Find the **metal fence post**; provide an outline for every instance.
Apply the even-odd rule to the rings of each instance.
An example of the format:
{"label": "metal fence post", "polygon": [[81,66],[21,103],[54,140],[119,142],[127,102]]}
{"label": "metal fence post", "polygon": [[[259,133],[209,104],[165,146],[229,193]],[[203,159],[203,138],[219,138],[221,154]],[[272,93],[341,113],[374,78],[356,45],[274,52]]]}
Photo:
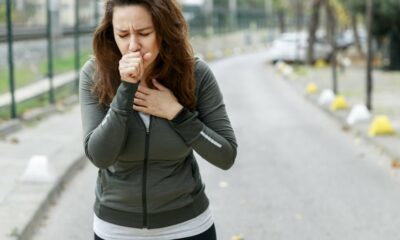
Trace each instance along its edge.
{"label": "metal fence post", "polygon": [[100,15],[99,10],[99,2],[98,0],[94,0],[95,4],[95,10],[94,8],[95,12],[95,27],[99,24],[99,20],[100,16],[99,13]]}
{"label": "metal fence post", "polygon": [[47,46],[48,54],[48,75],[50,87],[49,90],[49,101],[52,105],[55,101],[54,95],[53,76],[54,76],[53,69],[53,44],[52,25],[52,21],[51,17],[52,11],[51,1],[54,1],[52,0],[47,0],[47,38],[48,42]]}
{"label": "metal fence post", "polygon": [[15,87],[14,85],[15,81],[14,72],[13,51],[13,42],[12,21],[12,15],[11,0],[6,0],[7,30],[8,52],[9,74],[9,83],[11,98],[11,117],[16,119],[17,115],[16,107],[15,94]]}
{"label": "metal fence post", "polygon": [[79,1],[77,0],[75,0],[75,41],[74,39],[75,45],[75,61],[76,79],[76,85],[78,88],[79,84],[79,80],[80,62],[80,57],[79,30]]}

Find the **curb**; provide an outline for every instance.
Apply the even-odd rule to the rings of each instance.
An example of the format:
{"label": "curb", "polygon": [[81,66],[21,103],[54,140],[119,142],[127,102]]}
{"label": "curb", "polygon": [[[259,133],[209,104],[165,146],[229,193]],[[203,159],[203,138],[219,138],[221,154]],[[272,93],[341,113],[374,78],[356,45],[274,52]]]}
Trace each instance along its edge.
{"label": "curb", "polygon": [[393,159],[399,159],[400,155],[391,151],[390,149],[373,138],[368,136],[365,132],[365,130],[360,128],[361,127],[353,126],[349,126],[341,116],[339,116],[325,107],[321,107],[312,97],[306,96],[305,95],[305,99],[321,110],[334,119],[341,125],[343,129],[346,129],[346,131],[350,132],[356,136],[360,137],[368,143],[376,147],[381,149],[383,153]]}
{"label": "curb", "polygon": [[52,204],[57,200],[63,190],[63,187],[67,181],[74,177],[85,165],[87,163],[85,154],[81,154],[80,156],[75,159],[59,178],[51,189],[48,193],[44,201],[40,205],[35,212],[32,218],[28,222],[26,226],[21,227],[21,232],[16,239],[19,240],[29,240],[33,237],[35,232],[40,225],[41,221],[43,220]]}
{"label": "curb", "polygon": [[[329,116],[337,122],[341,126],[343,130],[363,139],[368,144],[377,148],[381,150],[382,153],[389,157],[393,160],[400,160],[400,152],[395,152],[389,149],[389,147],[381,143],[374,138],[369,137],[366,133],[365,129],[363,129],[359,126],[349,126],[345,120],[345,116],[341,116],[340,113],[344,113],[344,110],[336,114],[325,107],[319,105],[316,100],[314,95],[300,94],[303,92],[295,85],[297,84],[292,83],[287,79],[278,75],[275,76],[282,78],[280,79],[287,82],[290,87],[296,92],[301,95],[309,102],[315,107]],[[400,139],[399,142],[400,144]]]}
{"label": "curb", "polygon": [[[52,183],[41,192],[39,196],[38,201],[33,203],[29,209],[29,213],[25,214],[24,220],[19,223],[15,229],[10,229],[6,239],[23,240],[28,240],[32,239],[38,229],[48,213],[50,209],[58,199],[63,191],[65,184],[73,178],[84,167],[87,162],[85,153],[82,151],[78,151],[76,147],[68,150],[69,154],[62,160],[63,164],[59,165],[59,171]],[[78,97],[75,95],[63,100],[61,103],[35,109],[18,119],[11,120],[6,122],[0,126],[0,138],[5,138],[9,135],[29,127],[29,125],[34,125],[39,121],[44,120],[49,117],[58,114],[68,113],[78,103]]]}
{"label": "curb", "polygon": [[77,95],[71,95],[71,96],[63,100],[61,106],[63,107],[59,107],[55,104],[39,108],[36,108],[20,117],[21,118],[9,120],[2,124],[0,124],[0,138],[3,138],[22,129],[25,125],[42,119],[52,115],[56,113],[63,112],[65,108],[71,107],[78,103],[78,99]]}
{"label": "curb", "polygon": [[15,119],[7,121],[6,122],[0,125],[0,138],[3,138],[8,135],[17,131],[21,130],[23,126],[22,121],[18,119]]}

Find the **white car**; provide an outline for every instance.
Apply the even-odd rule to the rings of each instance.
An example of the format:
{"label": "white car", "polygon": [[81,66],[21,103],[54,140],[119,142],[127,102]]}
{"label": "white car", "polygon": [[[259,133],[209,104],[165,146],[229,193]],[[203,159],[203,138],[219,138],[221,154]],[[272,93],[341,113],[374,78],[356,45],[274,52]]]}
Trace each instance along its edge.
{"label": "white car", "polygon": [[[289,33],[284,33],[272,43],[269,53],[270,60],[275,63],[279,61],[290,62],[307,62],[308,40],[308,34],[303,32],[291,32]],[[331,56],[332,50],[331,46],[320,38],[317,37],[314,47],[314,57],[313,61],[320,59],[329,60]]]}

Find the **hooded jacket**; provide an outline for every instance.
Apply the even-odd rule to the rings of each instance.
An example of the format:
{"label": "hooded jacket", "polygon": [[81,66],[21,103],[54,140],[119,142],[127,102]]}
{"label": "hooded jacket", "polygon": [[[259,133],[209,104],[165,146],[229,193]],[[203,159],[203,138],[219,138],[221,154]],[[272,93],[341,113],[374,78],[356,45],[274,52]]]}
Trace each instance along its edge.
{"label": "hooded jacket", "polygon": [[93,93],[94,75],[96,66],[94,59],[90,59],[81,70],[79,87],[85,154],[94,165],[99,168],[96,189],[96,200],[94,206],[95,214],[104,221],[123,226],[138,228],[160,228],[180,223],[196,217],[207,209],[209,202],[205,194],[197,162],[193,153],[195,151],[203,158],[212,164],[222,169],[228,169],[233,165],[236,155],[237,143],[223,102],[223,98],[215,78],[206,63],[196,58],[195,66],[196,94],[197,101],[196,112],[183,108],[172,121],[165,120],[151,115],[150,126],[146,127],[138,113],[132,108],[134,95],[139,85],[121,81],[114,98],[109,106],[104,107],[99,104],[98,96]]}

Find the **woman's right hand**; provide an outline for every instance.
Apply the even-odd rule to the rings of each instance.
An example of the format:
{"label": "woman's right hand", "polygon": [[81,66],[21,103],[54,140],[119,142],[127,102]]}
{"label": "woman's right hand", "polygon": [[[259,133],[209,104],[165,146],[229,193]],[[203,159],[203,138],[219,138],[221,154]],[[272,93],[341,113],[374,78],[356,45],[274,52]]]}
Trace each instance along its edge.
{"label": "woman's right hand", "polygon": [[140,52],[129,52],[123,56],[119,62],[119,70],[121,78],[121,80],[132,83],[136,83],[143,77],[145,66],[145,61],[149,60],[151,57],[151,53],[147,53],[142,56]]}

